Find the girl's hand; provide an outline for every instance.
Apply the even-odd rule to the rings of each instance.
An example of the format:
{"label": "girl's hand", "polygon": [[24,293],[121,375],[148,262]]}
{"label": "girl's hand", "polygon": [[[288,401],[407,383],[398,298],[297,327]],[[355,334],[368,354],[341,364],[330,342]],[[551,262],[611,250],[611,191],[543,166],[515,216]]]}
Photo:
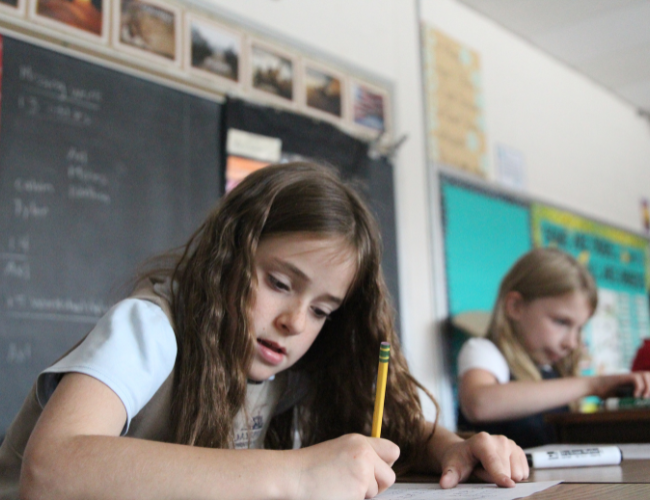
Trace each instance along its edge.
{"label": "girl's hand", "polygon": [[391,467],[399,456],[399,447],[386,439],[364,437],[358,434],[349,434],[339,438],[295,451],[298,479],[294,499],[308,498],[313,500],[322,499],[360,500],[374,497],[395,483],[395,474]]}
{"label": "girl's hand", "polygon": [[634,387],[633,396],[639,398],[646,398],[650,397],[650,372],[646,371],[634,372],[626,374],[591,377],[593,381],[593,389],[592,394],[597,396],[603,399],[615,396],[616,389],[625,385],[630,385]]}
{"label": "girl's hand", "polygon": [[491,435],[485,432],[481,432],[464,441],[454,443],[449,446],[442,455],[441,464],[442,475],[440,481],[441,488],[452,488],[469,477],[472,472],[481,479],[487,482],[492,482],[502,487],[514,487],[515,483],[527,479],[529,475],[529,469],[525,455],[522,449],[511,440],[502,435]]}

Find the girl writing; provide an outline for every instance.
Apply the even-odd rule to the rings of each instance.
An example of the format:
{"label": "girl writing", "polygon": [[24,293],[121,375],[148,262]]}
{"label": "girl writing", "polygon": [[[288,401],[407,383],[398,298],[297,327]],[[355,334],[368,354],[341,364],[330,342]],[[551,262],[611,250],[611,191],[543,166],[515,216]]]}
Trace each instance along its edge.
{"label": "girl writing", "polygon": [[650,372],[644,372],[605,376],[578,377],[582,328],[595,311],[597,304],[597,289],[593,278],[586,268],[569,255],[556,249],[534,249],[518,260],[502,280],[486,338],[471,339],[464,344],[458,356],[459,386],[459,430],[484,430],[506,435],[524,448],[554,442],[555,437],[550,426],[544,422],[544,413],[568,410],[568,404],[586,396],[595,395],[604,398],[612,395],[621,385],[633,385],[635,396],[650,397]]}
{"label": "girl writing", "polygon": [[[145,274],[131,297],[116,304],[75,349],[42,373],[0,448],[3,488],[23,498],[86,499],[120,498],[157,499],[359,499],[372,497],[394,483],[396,471],[442,472],[441,486],[452,487],[472,474],[506,487],[529,476],[523,451],[507,438],[483,433],[467,441],[423,419],[417,389],[423,389],[410,374],[399,346],[381,270],[380,237],[374,220],[358,195],[327,168],[301,163],[267,167],[249,176],[223,199],[178,255]],[[384,438],[369,438],[379,348],[381,341],[391,342],[392,350],[384,415]]]}

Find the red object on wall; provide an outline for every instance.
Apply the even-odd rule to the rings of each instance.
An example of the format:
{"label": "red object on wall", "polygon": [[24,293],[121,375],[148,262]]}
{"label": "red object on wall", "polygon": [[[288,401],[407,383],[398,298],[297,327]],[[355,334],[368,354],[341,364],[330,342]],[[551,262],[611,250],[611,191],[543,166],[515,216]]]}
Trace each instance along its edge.
{"label": "red object on wall", "polygon": [[1,34],[0,36],[0,111],[1,109],[1,105],[2,85],[3,65],[3,39]]}
{"label": "red object on wall", "polygon": [[636,353],[632,366],[632,371],[646,371],[650,370],[650,339],[645,339],[643,343]]}

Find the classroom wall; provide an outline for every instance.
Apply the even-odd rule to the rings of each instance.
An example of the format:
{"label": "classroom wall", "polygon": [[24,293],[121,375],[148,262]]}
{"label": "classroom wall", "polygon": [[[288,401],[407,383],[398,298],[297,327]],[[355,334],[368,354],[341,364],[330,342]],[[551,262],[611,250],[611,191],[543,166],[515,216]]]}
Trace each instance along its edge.
{"label": "classroom wall", "polygon": [[491,168],[494,164],[494,143],[503,143],[524,153],[527,168],[529,193],[548,201],[635,231],[641,231],[640,198],[650,196],[650,122],[638,115],[633,107],[576,71],[542,52],[532,45],[460,3],[452,0],[421,0],[422,20],[479,52],[481,56],[487,128]]}
{"label": "classroom wall", "polygon": [[[425,156],[423,103],[420,65],[419,18],[480,53],[482,64],[490,177],[494,170],[494,144],[500,143],[521,151],[525,156],[528,191],[532,196],[629,229],[640,231],[639,197],[650,197],[650,123],[637,116],[633,108],[599,86],[479,14],[453,0],[271,0],[204,0],[222,11],[393,82],[396,137],[409,136],[395,158],[396,193],[401,301],[401,330],[407,357],[414,375],[442,402],[441,423],[454,428],[449,380],[445,378],[444,355],[436,324],[446,317],[446,305],[437,195],[429,197],[429,189],[435,190],[435,175],[430,177]],[[425,404],[425,413],[433,417],[433,405]]]}

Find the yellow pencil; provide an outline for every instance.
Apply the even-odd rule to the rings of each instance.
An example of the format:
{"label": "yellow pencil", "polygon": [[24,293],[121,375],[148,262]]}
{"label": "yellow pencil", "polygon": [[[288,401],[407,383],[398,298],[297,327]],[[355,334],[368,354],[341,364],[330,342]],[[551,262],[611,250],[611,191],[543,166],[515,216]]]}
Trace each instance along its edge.
{"label": "yellow pencil", "polygon": [[382,342],[380,346],[377,381],[376,384],[376,393],[372,427],[371,437],[379,438],[381,434],[386,385],[387,380],[388,366],[390,355],[390,344],[387,342]]}

